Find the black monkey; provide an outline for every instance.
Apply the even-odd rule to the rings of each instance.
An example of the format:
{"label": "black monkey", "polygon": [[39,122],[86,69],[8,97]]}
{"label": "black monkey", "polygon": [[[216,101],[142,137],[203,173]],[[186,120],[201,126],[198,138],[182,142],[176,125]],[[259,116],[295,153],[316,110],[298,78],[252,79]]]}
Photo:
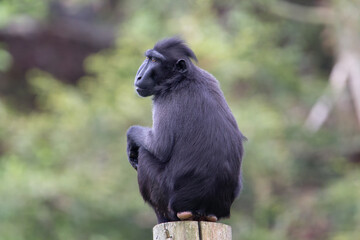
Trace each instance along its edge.
{"label": "black monkey", "polygon": [[159,223],[171,221],[186,220],[200,220],[213,221],[230,215],[230,207],[241,188],[241,164],[243,153],[243,147],[242,142],[245,138],[241,133],[220,89],[218,82],[211,74],[193,64],[191,59],[198,60],[192,50],[179,38],[170,38],[159,41],[151,50],[145,51],[146,59],[140,67],[135,78],[135,85],[137,93],[142,97],[153,96],[153,127],[131,126],[127,133],[127,151],[130,163],[138,172],[138,180],[140,191],[145,201],[149,203],[155,211]]}

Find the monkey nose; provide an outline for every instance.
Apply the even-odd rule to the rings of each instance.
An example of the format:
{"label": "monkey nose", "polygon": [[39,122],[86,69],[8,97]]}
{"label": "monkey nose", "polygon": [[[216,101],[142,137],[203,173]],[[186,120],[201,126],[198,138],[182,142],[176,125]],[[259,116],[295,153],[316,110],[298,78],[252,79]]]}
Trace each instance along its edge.
{"label": "monkey nose", "polygon": [[141,80],[142,76],[138,76],[140,77],[137,77],[137,81]]}

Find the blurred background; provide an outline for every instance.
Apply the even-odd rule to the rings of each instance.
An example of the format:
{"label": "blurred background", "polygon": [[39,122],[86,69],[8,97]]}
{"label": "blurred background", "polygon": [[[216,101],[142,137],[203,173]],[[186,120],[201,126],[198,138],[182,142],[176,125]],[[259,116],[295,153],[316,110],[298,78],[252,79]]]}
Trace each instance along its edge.
{"label": "blurred background", "polygon": [[355,240],[360,236],[360,16],[360,0],[194,0],[175,1],[167,0],[21,0],[0,0],[0,240],[93,240],[152,239],[151,229],[156,223],[155,213],[144,202],[139,194],[135,172],[127,161],[125,150],[127,128],[134,124],[151,126],[151,98],[138,98],[133,87],[134,76],[144,57],[143,53],[161,38],[177,35],[182,36],[198,56],[198,65],[213,74],[219,81],[240,128],[249,140],[245,144],[246,153],[243,164],[244,189],[240,197],[233,203],[231,219],[221,221],[232,226],[234,240],[308,239]]}

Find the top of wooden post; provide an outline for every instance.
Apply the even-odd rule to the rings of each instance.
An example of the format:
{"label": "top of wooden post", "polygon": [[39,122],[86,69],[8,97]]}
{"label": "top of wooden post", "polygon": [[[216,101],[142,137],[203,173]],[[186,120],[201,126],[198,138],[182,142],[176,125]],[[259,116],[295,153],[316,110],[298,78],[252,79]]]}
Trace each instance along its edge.
{"label": "top of wooden post", "polygon": [[156,225],[153,229],[153,240],[232,240],[232,234],[231,227],[227,225],[220,223],[207,222],[199,221],[178,221],[176,222],[169,222]]}

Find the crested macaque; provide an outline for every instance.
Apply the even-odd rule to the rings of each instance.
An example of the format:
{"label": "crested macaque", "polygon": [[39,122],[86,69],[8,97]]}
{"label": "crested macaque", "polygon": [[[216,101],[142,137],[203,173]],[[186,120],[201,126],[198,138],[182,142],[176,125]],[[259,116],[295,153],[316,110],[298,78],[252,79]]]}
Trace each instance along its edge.
{"label": "crested macaque", "polygon": [[145,201],[151,205],[155,212],[159,223],[183,220],[210,221],[214,222],[221,218],[229,217],[231,205],[241,189],[241,165],[243,154],[243,142],[245,138],[239,130],[238,126],[226,102],[223,94],[215,77],[195,65],[191,60],[198,61],[194,53],[180,38],[169,38],[157,42],[153,49],[147,50],[145,54],[146,58],[137,72],[135,79],[135,85],[138,95],[143,97],[152,96],[153,104],[153,127],[131,126],[127,133],[127,152],[130,163],[137,170],[140,192]]}

